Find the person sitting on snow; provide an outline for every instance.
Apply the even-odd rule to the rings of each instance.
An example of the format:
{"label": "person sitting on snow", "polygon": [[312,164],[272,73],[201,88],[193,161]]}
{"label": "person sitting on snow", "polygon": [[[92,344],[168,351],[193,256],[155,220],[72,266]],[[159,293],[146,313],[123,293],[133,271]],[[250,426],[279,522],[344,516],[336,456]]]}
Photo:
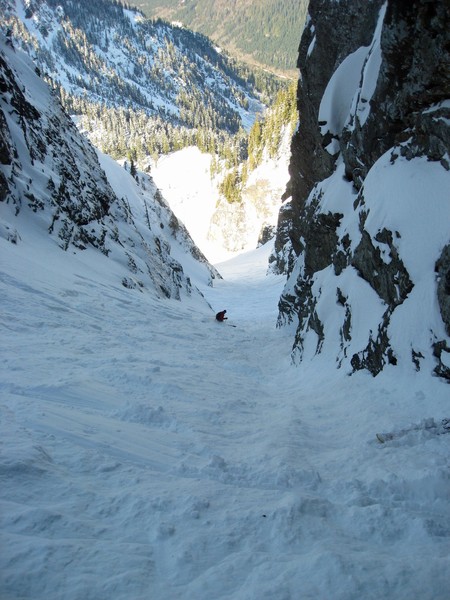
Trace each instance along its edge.
{"label": "person sitting on snow", "polygon": [[216,320],[222,322],[228,318],[225,315],[227,311],[225,310],[221,311],[216,314]]}

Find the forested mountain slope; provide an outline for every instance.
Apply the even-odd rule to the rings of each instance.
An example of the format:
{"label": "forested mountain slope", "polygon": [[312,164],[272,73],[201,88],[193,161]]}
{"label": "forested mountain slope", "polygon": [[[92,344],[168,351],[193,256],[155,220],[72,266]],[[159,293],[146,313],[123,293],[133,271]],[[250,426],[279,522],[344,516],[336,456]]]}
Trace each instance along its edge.
{"label": "forested mountain slope", "polygon": [[82,126],[95,140],[103,151],[114,156],[123,156],[131,149],[135,157],[167,152],[191,144],[212,148],[224,146],[239,154],[239,142],[234,142],[234,136],[252,125],[256,113],[264,108],[262,101],[269,98],[277,88],[277,80],[261,71],[257,74],[218,51],[205,36],[159,21],[149,21],[139,11],[127,9],[114,0],[95,0],[88,2],[61,0],[0,0],[2,16],[1,27],[17,47],[24,49],[33,59],[41,72],[59,92],[64,106],[73,115],[83,116]]}
{"label": "forested mountain slope", "polygon": [[167,19],[180,21],[189,28],[203,33],[238,56],[279,71],[288,71],[295,74],[295,57],[306,16],[308,0],[224,0],[191,0],[185,3],[178,0],[137,0],[136,4],[149,16],[159,16]]}

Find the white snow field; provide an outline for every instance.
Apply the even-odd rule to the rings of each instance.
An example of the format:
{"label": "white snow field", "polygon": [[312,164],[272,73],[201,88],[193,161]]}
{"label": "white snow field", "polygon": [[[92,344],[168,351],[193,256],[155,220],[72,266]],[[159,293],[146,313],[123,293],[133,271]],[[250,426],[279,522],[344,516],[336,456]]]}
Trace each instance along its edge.
{"label": "white snow field", "polygon": [[[393,366],[375,379],[363,372],[350,377],[322,358],[299,367],[290,363],[293,331],[276,329],[277,303],[284,279],[265,275],[269,248],[265,247],[218,266],[225,279],[202,289],[213,310],[203,300],[157,300],[151,294],[123,288],[110,270],[112,263],[94,251],[63,253],[51,242],[37,246],[30,237],[17,246],[0,239],[1,330],[0,593],[1,600],[380,600],[445,600],[449,598],[450,549],[450,437],[437,426],[448,415],[449,386],[425,373],[405,372]],[[214,321],[214,312],[226,308],[230,319],[222,325]],[[393,439],[379,444],[376,432],[399,432]]]}

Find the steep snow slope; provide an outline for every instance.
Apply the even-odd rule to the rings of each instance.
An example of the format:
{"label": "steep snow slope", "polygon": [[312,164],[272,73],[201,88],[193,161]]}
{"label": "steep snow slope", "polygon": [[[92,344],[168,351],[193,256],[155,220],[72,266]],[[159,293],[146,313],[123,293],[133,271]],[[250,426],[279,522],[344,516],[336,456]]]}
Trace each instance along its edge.
{"label": "steep snow slope", "polygon": [[[349,378],[335,368],[327,351],[295,368],[288,359],[293,331],[274,327],[283,277],[265,274],[270,246],[218,266],[225,278],[210,286],[211,269],[192,257],[193,246],[146,179],[142,188],[109,158],[98,156],[67,127],[81,157],[85,151],[95,172],[82,163],[79,180],[87,183],[80,189],[73,171],[64,171],[74,202],[79,199],[83,215],[97,205],[100,212],[88,227],[108,233],[79,248],[80,238],[48,235],[51,211],[60,207],[60,219],[69,219],[71,202],[52,203],[52,191],[40,183],[51,177],[57,185],[67,163],[58,159],[55,140],[64,158],[68,140],[55,126],[65,115],[50,112],[51,96],[35,80],[31,66],[6,49],[13,72],[27,74],[19,86],[3,64],[1,172],[0,294],[2,298],[0,324],[0,598],[32,600],[149,600],[335,599],[340,600],[447,600],[450,562],[450,482],[449,477],[448,386],[423,371],[411,372],[405,365],[387,366],[376,380],[362,371]],[[187,275],[206,297],[189,292],[187,277],[181,278],[180,294],[162,300],[159,285],[171,280],[172,270],[182,261]],[[386,205],[382,204],[367,217],[367,227],[376,226]],[[148,274],[143,290],[137,282],[144,276],[130,271],[131,259]],[[357,330],[367,331],[372,316],[361,310]],[[220,325],[214,319],[214,311],[227,308],[230,321]],[[81,203],[89,192],[107,203]],[[42,131],[59,134],[44,148]],[[361,281],[361,301],[373,295]],[[324,286],[321,309],[332,300]],[[408,252],[413,237],[400,238]],[[162,253],[142,252],[159,246]],[[68,239],[66,253],[58,245]],[[164,237],[169,229],[179,238]],[[335,332],[333,318],[325,323]],[[156,287],[150,273],[159,274]]]}
{"label": "steep snow slope", "polygon": [[[448,386],[428,376],[389,369],[376,379],[363,372],[350,377],[315,362],[298,369],[289,363],[290,335],[274,327],[282,277],[265,276],[268,249],[264,247],[220,267],[226,279],[203,290],[215,310],[227,308],[230,320],[220,325],[201,299],[158,301],[153,295],[125,289],[117,281],[114,262],[91,250],[77,255],[61,252],[38,234],[15,246],[0,238],[0,283],[2,300],[0,380],[0,473],[1,597],[40,600],[110,599],[115,600],[265,599],[372,600],[446,600],[450,550],[449,465],[450,436],[439,424],[448,414]],[[394,432],[394,438],[382,444],[375,439],[375,432]]]}

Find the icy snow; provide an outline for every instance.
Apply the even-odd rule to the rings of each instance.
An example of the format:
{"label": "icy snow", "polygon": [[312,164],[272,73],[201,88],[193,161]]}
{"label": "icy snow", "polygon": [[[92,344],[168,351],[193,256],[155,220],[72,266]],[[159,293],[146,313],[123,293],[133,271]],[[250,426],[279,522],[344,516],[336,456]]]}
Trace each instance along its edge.
{"label": "icy snow", "polygon": [[[30,231],[19,246],[0,240],[2,309],[0,378],[1,400],[1,597],[54,600],[107,599],[116,600],[237,599],[400,599],[443,600],[448,597],[450,516],[448,475],[450,435],[436,435],[420,425],[424,419],[448,417],[448,387],[437,379],[393,369],[375,379],[363,372],[348,378],[332,365],[311,362],[298,369],[289,360],[292,331],[274,328],[283,278],[265,275],[269,246],[218,265],[224,280],[202,290],[214,310],[199,298],[183,302],[157,300],[153,295],[125,289],[105,267],[112,262],[95,252],[63,253],[50,240]],[[380,445],[375,433],[401,431],[401,437]],[[222,325],[214,321],[214,311],[227,308],[229,320]]]}

